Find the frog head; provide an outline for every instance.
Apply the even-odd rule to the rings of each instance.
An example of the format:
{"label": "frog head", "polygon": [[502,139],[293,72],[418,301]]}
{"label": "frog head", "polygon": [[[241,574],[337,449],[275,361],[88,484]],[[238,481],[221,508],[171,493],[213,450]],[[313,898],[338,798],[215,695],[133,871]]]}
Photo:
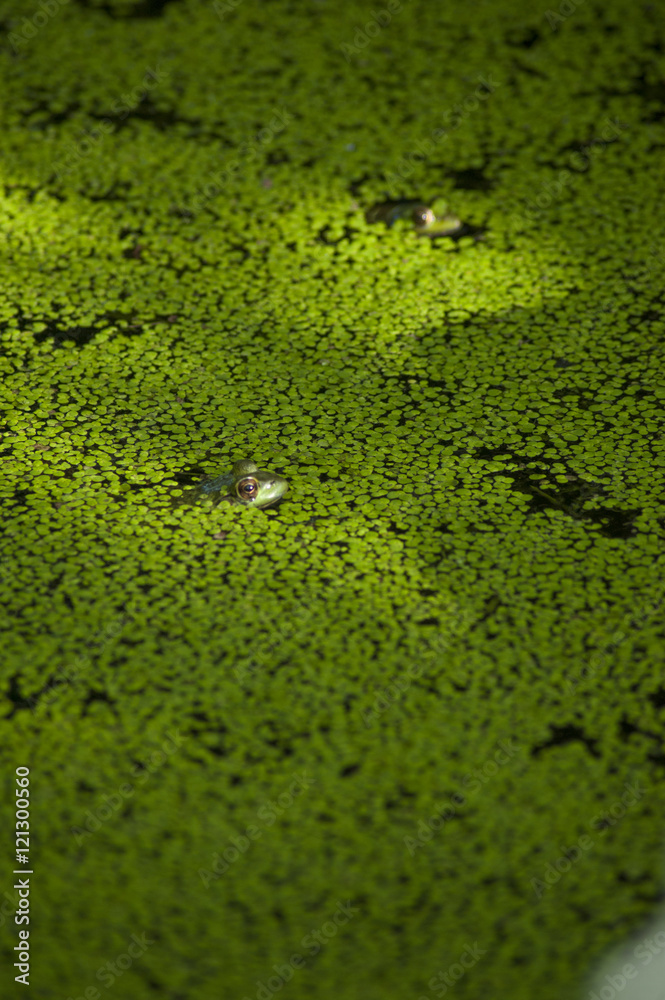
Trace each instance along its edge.
{"label": "frog head", "polygon": [[232,483],[229,492],[229,499],[233,503],[245,506],[266,507],[274,503],[284,495],[289,487],[286,480],[274,473],[261,469],[251,460],[244,460],[234,463],[232,471]]}
{"label": "frog head", "polygon": [[366,222],[371,223],[383,221],[390,228],[397,224],[411,224],[417,235],[432,237],[453,235],[463,227],[462,221],[448,210],[447,202],[442,199],[436,199],[432,206],[416,201],[407,200],[399,201],[390,201],[373,205],[366,213]]}
{"label": "frog head", "polygon": [[463,225],[462,221],[450,211],[447,201],[439,197],[432,203],[431,207],[427,208],[420,219],[414,215],[414,222],[416,231],[419,235],[423,235],[431,237],[452,235],[460,230]]}

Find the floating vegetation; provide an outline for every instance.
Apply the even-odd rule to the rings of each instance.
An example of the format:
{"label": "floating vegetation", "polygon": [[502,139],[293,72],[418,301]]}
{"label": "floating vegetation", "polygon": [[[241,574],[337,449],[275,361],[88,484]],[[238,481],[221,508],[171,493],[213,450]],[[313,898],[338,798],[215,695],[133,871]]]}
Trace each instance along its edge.
{"label": "floating vegetation", "polygon": [[[280,997],[290,1000],[365,1000],[449,996],[574,999],[593,960],[645,919],[662,889],[664,692],[665,394],[660,363],[663,341],[663,16],[657,4],[562,4],[553,26],[533,4],[389,4],[389,15],[345,4],[275,0],[264,17],[259,3],[140,0],[3,4],[0,292],[1,536],[3,775],[28,766],[36,843],[34,997],[90,997],[102,983],[132,1000]],[[220,499],[260,481],[261,468],[290,483],[285,500],[254,515]],[[213,502],[173,503],[191,487]],[[6,867],[4,920],[16,908]],[[428,211],[453,232],[434,240]],[[261,466],[226,471],[242,455]],[[390,220],[386,194],[406,212]]]}

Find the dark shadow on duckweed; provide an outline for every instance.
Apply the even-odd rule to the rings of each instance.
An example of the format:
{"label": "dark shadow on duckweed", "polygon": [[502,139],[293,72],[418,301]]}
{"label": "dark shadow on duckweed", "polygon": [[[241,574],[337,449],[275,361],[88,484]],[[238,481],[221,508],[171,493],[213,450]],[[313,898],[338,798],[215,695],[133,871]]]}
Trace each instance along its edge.
{"label": "dark shadow on duckweed", "polygon": [[535,757],[546,750],[567,745],[574,742],[579,742],[585,747],[591,756],[599,759],[600,755],[597,749],[597,740],[587,736],[582,728],[573,724],[567,724],[562,726],[550,725],[550,738],[541,743],[534,746],[531,750],[531,755]]}
{"label": "dark shadow on duckweed", "polygon": [[119,7],[109,3],[105,4],[94,3],[89,0],[79,0],[79,7],[102,11],[112,20],[135,20],[160,18],[163,14],[165,9],[174,0],[138,0],[130,6]]}
{"label": "dark shadow on duckweed", "polygon": [[642,509],[627,509],[600,507],[584,510],[584,503],[602,495],[603,489],[600,485],[582,482],[561,485],[557,490],[548,487],[547,491],[541,489],[532,482],[528,474],[519,472],[505,472],[514,482],[513,490],[531,496],[529,513],[537,513],[549,508],[561,511],[574,519],[600,526],[600,534],[612,538],[630,538],[634,533],[634,522]]}
{"label": "dark shadow on duckweed", "polygon": [[[529,469],[517,470],[509,469],[488,473],[491,477],[499,475],[513,480],[512,490],[531,497],[528,514],[539,513],[547,509],[558,510],[577,520],[600,526],[600,534],[612,538],[629,538],[635,533],[634,521],[641,512],[641,508],[625,509],[600,506],[584,509],[584,504],[605,495],[605,490],[601,484],[584,481],[573,472],[569,473],[570,482],[553,486],[548,484],[545,490],[532,480],[547,480],[551,474],[547,468],[534,468],[534,459],[510,454],[510,461],[529,465]],[[500,459],[509,454],[501,447],[493,449],[483,447],[475,452],[474,457],[481,459]],[[541,456],[537,461],[547,463],[546,459]],[[556,459],[561,464],[561,456]]]}

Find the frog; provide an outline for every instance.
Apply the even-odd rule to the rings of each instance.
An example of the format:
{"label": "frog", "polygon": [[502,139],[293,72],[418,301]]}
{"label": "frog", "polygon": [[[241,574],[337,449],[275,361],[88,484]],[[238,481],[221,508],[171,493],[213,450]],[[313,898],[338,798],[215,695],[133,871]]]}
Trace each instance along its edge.
{"label": "frog", "polygon": [[230,472],[203,481],[199,488],[201,493],[237,506],[263,508],[270,506],[282,498],[288,489],[287,481],[275,473],[259,468],[253,460],[241,460],[234,463]]}
{"label": "frog", "polygon": [[413,224],[415,233],[420,236],[426,236],[431,237],[453,235],[463,227],[462,221],[456,216],[445,208],[440,214],[436,213],[432,207],[418,201],[410,200],[390,201],[374,205],[366,212],[366,222],[371,223],[384,221],[389,229],[399,220],[407,220]]}

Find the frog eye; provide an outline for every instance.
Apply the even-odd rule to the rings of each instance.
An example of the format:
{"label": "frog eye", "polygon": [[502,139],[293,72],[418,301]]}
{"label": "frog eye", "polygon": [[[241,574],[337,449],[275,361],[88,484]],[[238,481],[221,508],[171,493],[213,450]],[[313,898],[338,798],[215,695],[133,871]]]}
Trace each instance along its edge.
{"label": "frog eye", "polygon": [[435,218],[433,211],[426,206],[417,206],[413,211],[412,215],[414,224],[419,227],[431,225],[434,222]]}
{"label": "frog eye", "polygon": [[258,483],[256,479],[248,477],[239,481],[236,487],[237,494],[240,499],[249,501],[254,500],[258,493]]}

